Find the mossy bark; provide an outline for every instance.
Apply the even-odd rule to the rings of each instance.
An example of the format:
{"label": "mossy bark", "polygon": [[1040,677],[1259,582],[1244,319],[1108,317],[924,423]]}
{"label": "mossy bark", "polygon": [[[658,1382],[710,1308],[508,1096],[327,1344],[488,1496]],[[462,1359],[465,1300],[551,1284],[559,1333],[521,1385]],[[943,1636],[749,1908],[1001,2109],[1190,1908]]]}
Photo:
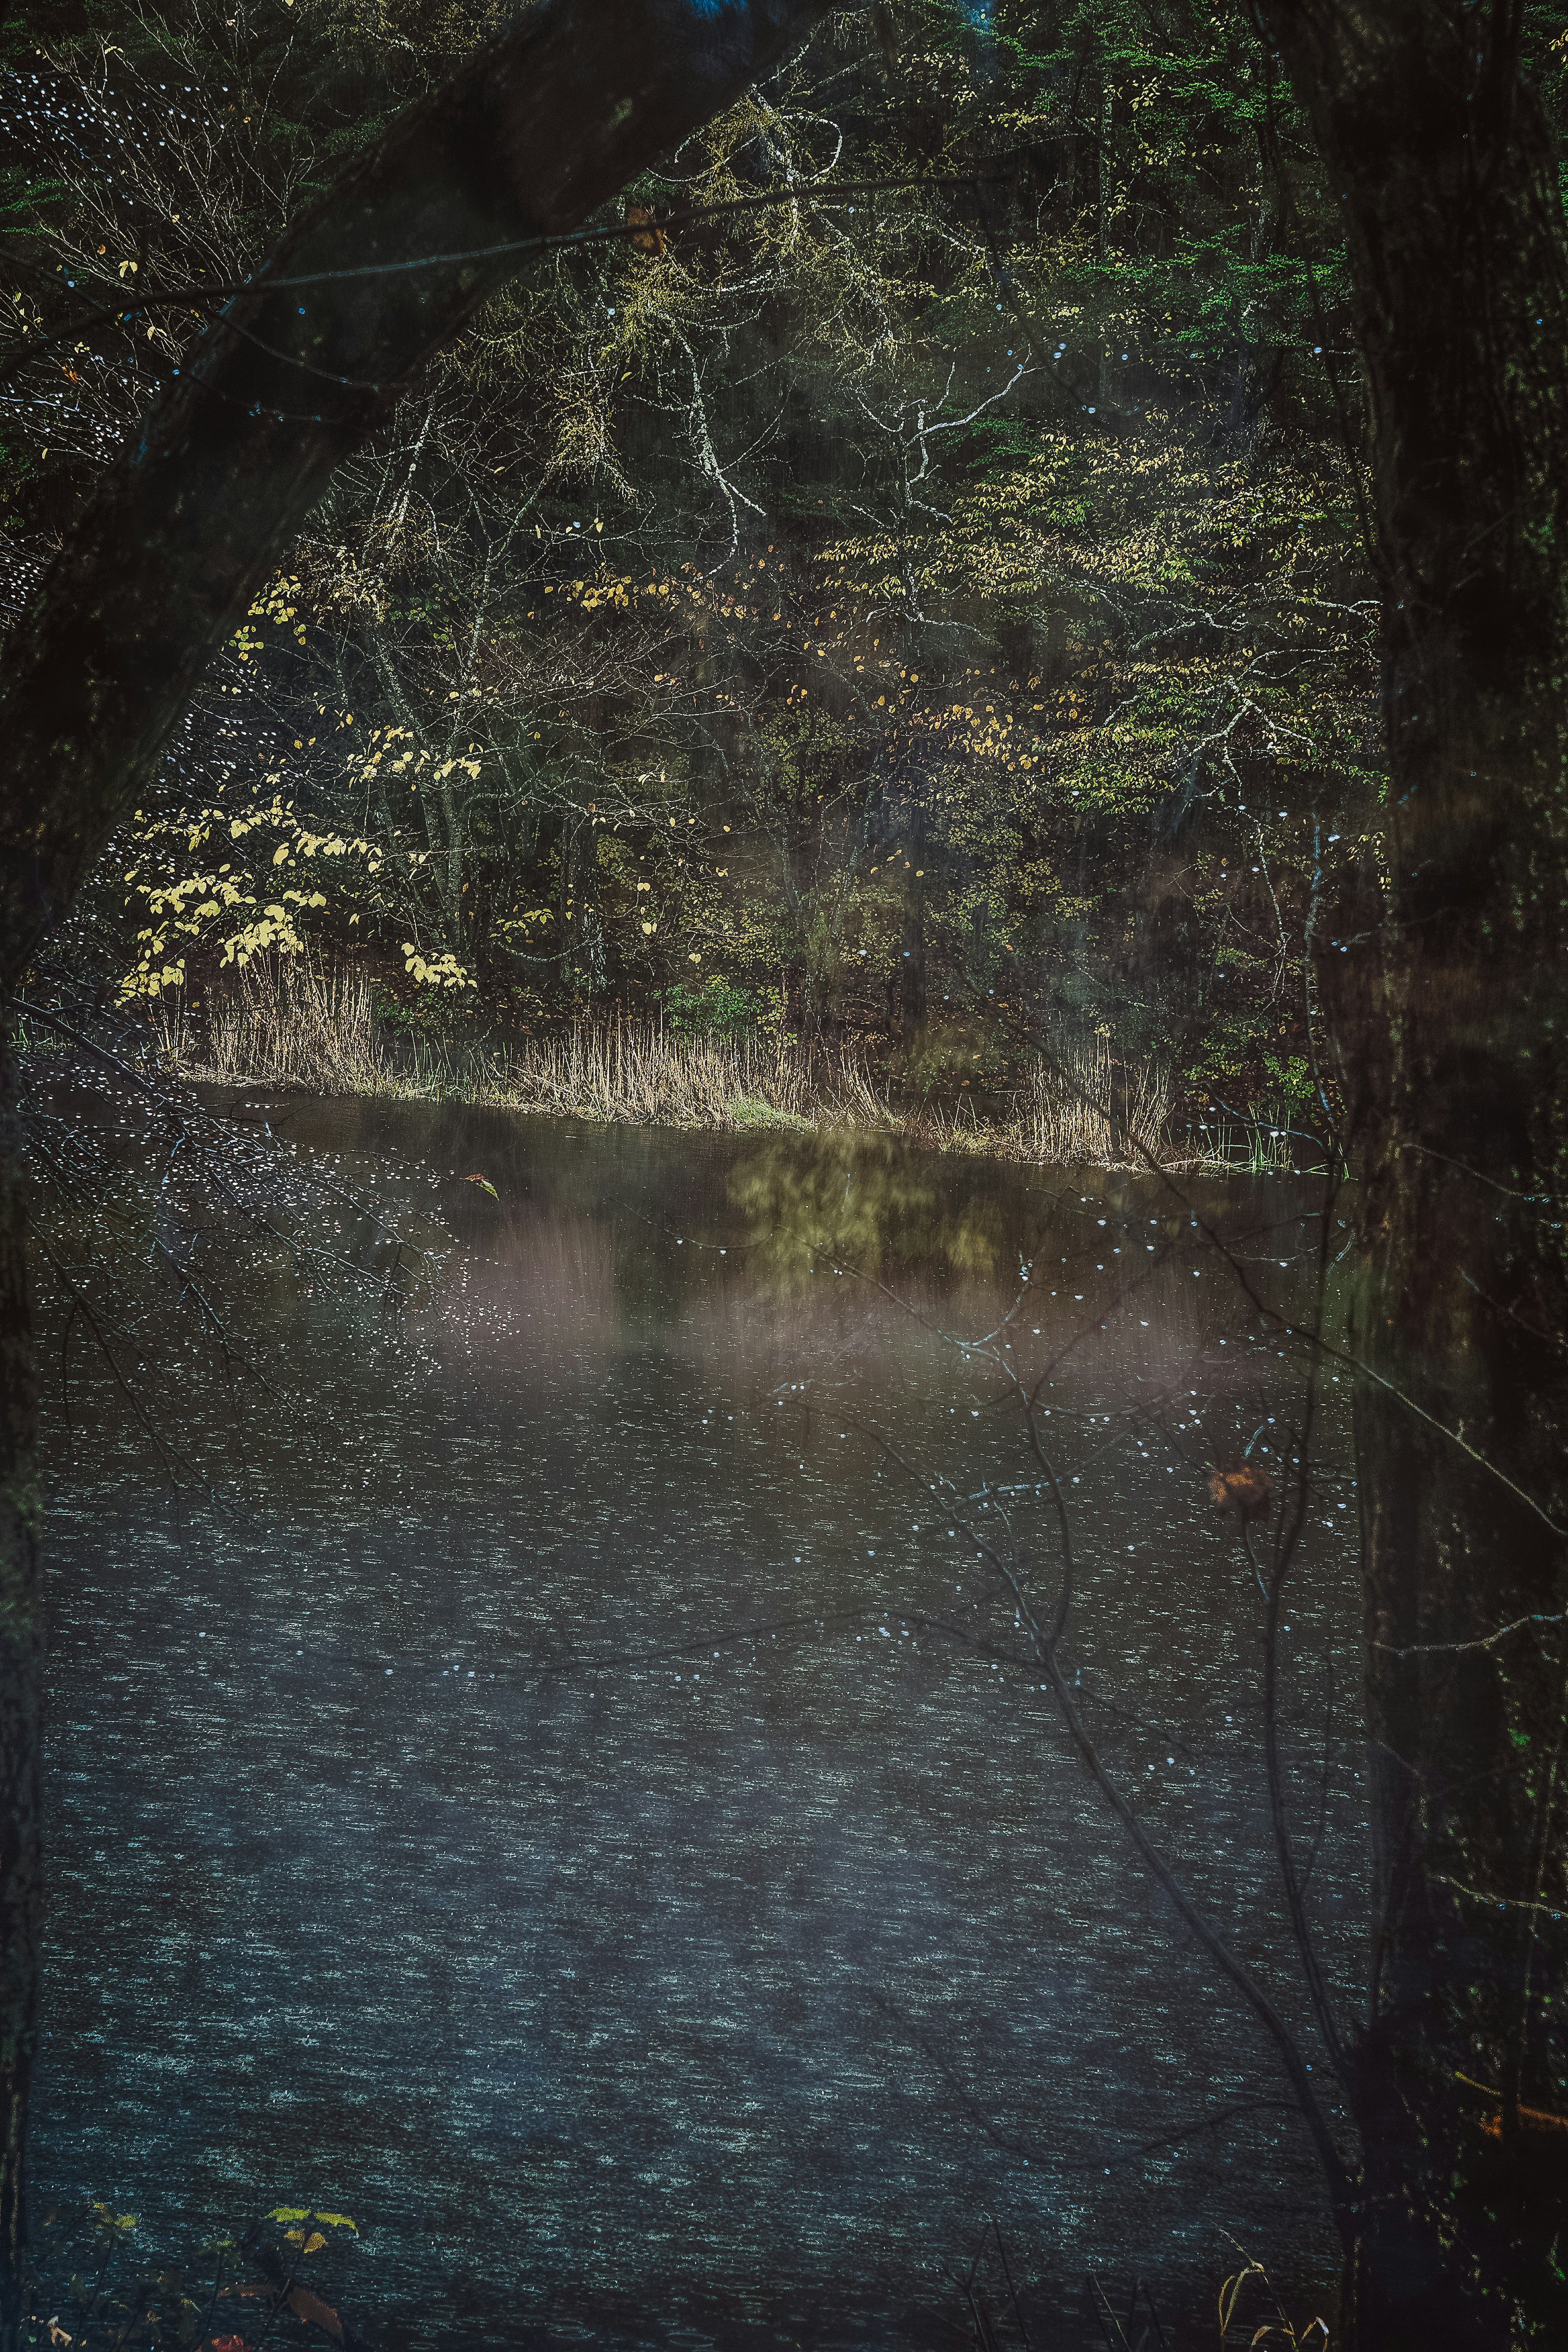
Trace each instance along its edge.
{"label": "mossy bark", "polygon": [[1531,2115],[1564,2111],[1563,2048],[1549,2005],[1563,1969],[1563,1670],[1568,1405],[1568,268],[1554,140],[1519,73],[1513,12],[1448,11],[1425,0],[1265,1],[1263,15],[1311,122],[1345,223],[1371,415],[1390,782],[1380,835],[1382,921],[1358,947],[1360,986],[1346,987],[1342,940],[1326,941],[1345,1057],[1377,1078],[1363,1097],[1364,1240],[1355,1313],[1356,1423],[1365,1572],[1366,1701],[1375,1841],[1371,1990],[1355,2087],[1365,2163],[1350,2311],[1354,2340],[1379,2352],[1475,2352],[1563,2336],[1563,2191],[1531,2158]]}

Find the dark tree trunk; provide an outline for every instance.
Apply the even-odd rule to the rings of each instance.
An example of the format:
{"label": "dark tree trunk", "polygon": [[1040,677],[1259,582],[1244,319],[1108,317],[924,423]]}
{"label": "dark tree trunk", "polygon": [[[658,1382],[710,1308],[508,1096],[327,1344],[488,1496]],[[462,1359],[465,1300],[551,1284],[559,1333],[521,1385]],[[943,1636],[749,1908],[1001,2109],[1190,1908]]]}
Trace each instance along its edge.
{"label": "dark tree trunk", "polygon": [[29,2090],[37,2026],[41,1911],[40,1738],[44,1645],[43,1604],[38,1575],[39,1506],[36,1456],[36,1391],[25,1242],[25,1211],[16,1134],[16,1067],[8,1049],[0,1046],[0,2341],[13,2346],[21,2334],[26,2246],[26,2146]]}
{"label": "dark tree trunk", "polygon": [[[763,75],[822,11],[823,0],[736,0],[710,8],[666,0],[541,0],[438,92],[409,111],[301,224],[189,354],[179,381],[134,434],[11,635],[0,718],[8,772],[0,812],[0,990],[8,996],[148,778],[205,668],[348,454],[389,415],[400,391],[527,257],[489,248],[577,226],[637,173]],[[37,2011],[40,1878],[38,1752],[42,1654],[34,1387],[17,1148],[7,1099],[0,1151],[0,2352],[18,2347],[25,2262],[27,2085]]]}
{"label": "dark tree trunk", "polygon": [[916,1050],[924,1037],[927,1019],[925,886],[926,825],[923,807],[915,807],[906,835],[906,853],[910,866],[904,899],[899,1003],[902,1042],[907,1052]]}
{"label": "dark tree trunk", "polygon": [[1263,0],[1346,220],[1372,417],[1390,767],[1384,921],[1363,961],[1354,1025],[1341,1024],[1341,1049],[1378,1077],[1362,1136],[1366,1223],[1355,1319],[1357,1437],[1365,1572],[1366,1699],[1375,1829],[1373,1984],[1356,2084],[1365,2173],[1351,2318],[1363,2352],[1484,2352],[1568,2333],[1553,2240],[1564,2222],[1563,2164],[1547,2179],[1550,2117],[1568,2105],[1553,1997],[1564,1979],[1563,1627],[1568,1381],[1563,1197],[1568,1194],[1568,804],[1563,778],[1568,733],[1568,274],[1554,140],[1517,72],[1515,12],[1449,9],[1428,0]]}
{"label": "dark tree trunk", "polygon": [[584,852],[585,836],[591,842],[586,821],[574,807],[568,805],[562,812],[557,934],[560,950],[559,975],[568,985],[582,981],[586,909],[585,894],[588,885]]}

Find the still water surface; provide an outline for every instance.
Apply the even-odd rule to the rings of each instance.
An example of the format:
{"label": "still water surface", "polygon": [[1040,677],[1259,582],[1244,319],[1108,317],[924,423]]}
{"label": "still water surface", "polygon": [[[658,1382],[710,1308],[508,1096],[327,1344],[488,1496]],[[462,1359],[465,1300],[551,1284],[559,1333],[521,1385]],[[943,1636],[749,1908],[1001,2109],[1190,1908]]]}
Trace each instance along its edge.
{"label": "still water surface", "polygon": [[[1150,1181],[1002,1168],[813,1138],[700,1138],[404,1107],[294,1102],[271,1117],[429,1249],[395,1327],[276,1264],[253,1280],[255,1344],[279,1351],[284,1402],[253,1401],[243,1434],[192,1390],[186,1439],[220,1506],[173,1496],[106,1388],[54,1465],[52,1798],[55,1900],[43,2182],[136,2209],[150,2243],[190,2241],[197,2219],[319,2202],[362,2222],[357,2306],[372,2340],[825,2345],[904,2342],[958,2314],[940,2277],[995,2219],[1019,2271],[1044,2278],[1060,2344],[1081,2341],[1083,2275],[1149,2279],[1169,2325],[1207,2309],[1237,2238],[1289,2275],[1325,2276],[1328,2240],[1309,2147],[1266,2050],[1124,1848],[1016,1643],[1013,1610],[966,1525],[1054,1591],[1057,1538],[997,1359],[954,1345],[985,1337],[1041,1391],[1080,1559],[1069,1664],[1108,1759],[1217,1922],[1298,2014],[1273,1894],[1258,1748],[1258,1591],[1201,1473],[1257,1441],[1287,1451],[1304,1373],[1167,1190]],[[1352,1740],[1354,1509],[1341,1387],[1329,1383],[1289,1651],[1293,1804],[1331,1968],[1353,1990],[1360,1963],[1361,1759]],[[1268,1306],[1300,1306],[1318,1240],[1310,1189],[1279,1181],[1194,1192]]]}

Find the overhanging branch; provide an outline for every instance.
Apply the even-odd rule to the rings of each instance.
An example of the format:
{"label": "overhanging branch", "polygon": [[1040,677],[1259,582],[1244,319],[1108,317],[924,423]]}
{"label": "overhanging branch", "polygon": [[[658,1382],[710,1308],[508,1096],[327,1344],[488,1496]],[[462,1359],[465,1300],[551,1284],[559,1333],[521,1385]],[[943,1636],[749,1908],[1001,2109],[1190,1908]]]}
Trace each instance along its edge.
{"label": "overhanging branch", "polygon": [[[205,668],[326,488],[333,468],[388,415],[402,390],[521,264],[518,252],[489,249],[575,228],[633,177],[768,71],[824,10],[817,0],[545,0],[466,61],[449,84],[410,109],[278,247],[251,284],[195,344],[165,395],[133,436],[44,579],[15,633],[0,709],[12,785],[0,810],[0,923],[6,943],[3,980],[13,985],[153,770]],[[399,265],[435,253],[442,262],[411,272]]]}

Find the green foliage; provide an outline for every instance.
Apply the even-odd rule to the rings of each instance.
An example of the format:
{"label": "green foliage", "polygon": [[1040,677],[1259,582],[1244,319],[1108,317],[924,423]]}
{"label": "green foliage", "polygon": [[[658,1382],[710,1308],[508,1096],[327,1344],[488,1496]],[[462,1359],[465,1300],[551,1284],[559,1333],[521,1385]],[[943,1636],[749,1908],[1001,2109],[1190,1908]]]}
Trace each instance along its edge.
{"label": "green foliage", "polygon": [[[785,70],[690,143],[678,184],[650,173],[632,194],[647,207],[725,204],[835,176],[924,182],[847,204],[761,205],[646,250],[614,241],[562,253],[517,279],[333,489],[205,686],[187,741],[118,862],[136,905],[118,908],[107,882],[82,919],[119,940],[131,991],[216,976],[255,950],[366,944],[476,1018],[663,1003],[673,1024],[734,1034],[765,1003],[800,1032],[959,1030],[979,1013],[1000,1053],[1063,1029],[1221,1072],[1254,1099],[1288,1093],[1313,1066],[1306,929],[1380,784],[1357,414],[1344,366],[1343,257],[1304,132],[1245,16],[1110,1],[1004,6],[984,33],[944,0],[899,0],[895,70],[867,19],[834,19]],[[235,275],[396,98],[422,86],[489,17],[428,0],[386,11],[321,0],[261,25],[191,0],[125,24],[104,11],[55,40],[50,70],[79,90],[100,68],[132,126],[141,87],[177,54],[209,154],[198,182],[180,155],[132,143],[143,233],[39,139],[20,201],[51,277],[101,294],[149,273]],[[35,277],[16,283],[12,344],[50,417],[94,409],[119,431],[184,356],[195,320],[72,354],[73,384],[30,354],[73,313]],[[64,488],[12,474],[16,514],[38,526],[89,485],[80,434]],[[260,817],[247,866],[215,854],[226,811]],[[981,171],[984,199],[933,183]],[[264,854],[300,867],[273,888]]]}
{"label": "green foliage", "polygon": [[447,1039],[460,1035],[466,1026],[466,1009],[461,999],[447,992],[414,985],[400,994],[388,986],[375,986],[371,992],[375,1024],[395,1037]]}
{"label": "green foliage", "polygon": [[669,1026],[679,1035],[702,1035],[736,1036],[759,1027],[768,1009],[762,993],[715,974],[703,982],[679,982],[658,993]]}

